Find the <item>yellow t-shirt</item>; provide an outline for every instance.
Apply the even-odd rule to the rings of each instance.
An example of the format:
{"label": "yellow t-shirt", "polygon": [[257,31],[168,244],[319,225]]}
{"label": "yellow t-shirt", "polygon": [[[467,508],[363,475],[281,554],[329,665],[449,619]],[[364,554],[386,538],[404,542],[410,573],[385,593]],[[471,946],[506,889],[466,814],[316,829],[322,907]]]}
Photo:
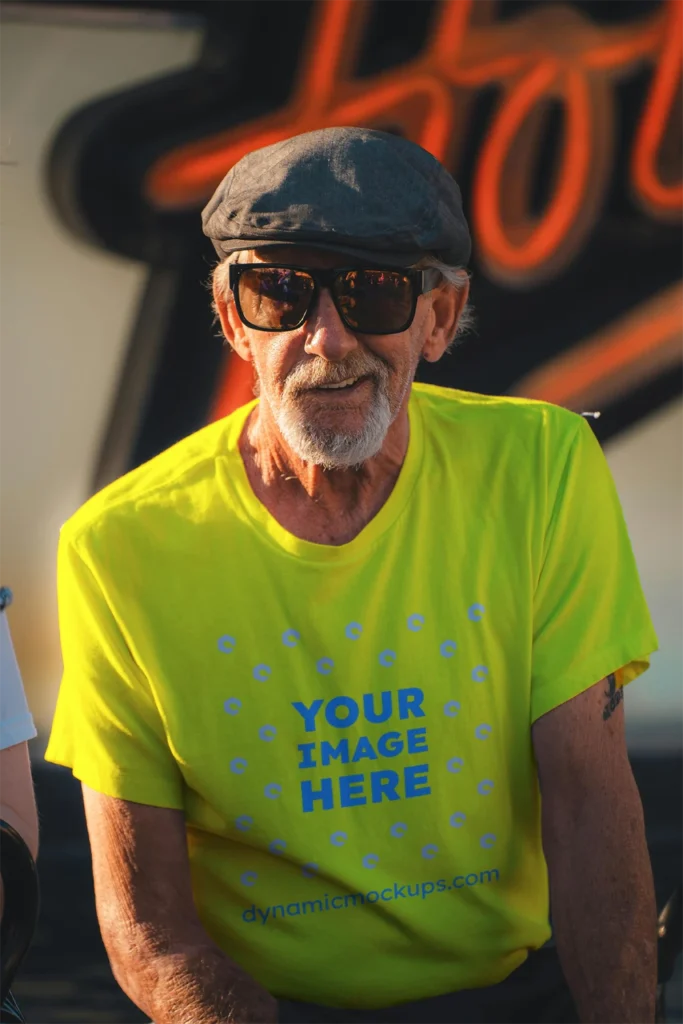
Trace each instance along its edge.
{"label": "yellow t-shirt", "polygon": [[540,798],[529,730],[534,720],[619,668],[623,685],[645,670],[656,643],[614,486],[593,431],[580,417],[549,404],[414,385],[410,406],[410,444],[397,484],[378,514],[352,542],[335,547],[299,540],[280,526],[251,492],[237,445],[250,405],[184,440],[91,498],[63,527],[59,552],[59,605],[65,671],[47,757],[102,794],[185,811],[196,906],[212,939],[278,997],[370,1009],[502,980],[549,937],[547,873],[541,845]]}

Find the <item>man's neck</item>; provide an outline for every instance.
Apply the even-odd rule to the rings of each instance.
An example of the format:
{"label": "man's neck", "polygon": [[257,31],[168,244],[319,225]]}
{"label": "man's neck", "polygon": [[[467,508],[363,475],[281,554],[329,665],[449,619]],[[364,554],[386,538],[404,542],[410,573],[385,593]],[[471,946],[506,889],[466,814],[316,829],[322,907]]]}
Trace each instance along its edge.
{"label": "man's neck", "polygon": [[249,481],[256,497],[285,529],[301,539],[323,544],[338,545],[350,542],[371,521],[388,499],[397,480],[407,452],[409,436],[407,401],[389,429],[380,452],[359,467],[327,470],[301,459],[291,450],[277,428],[265,403],[261,402],[250,415],[240,438],[240,451]]}

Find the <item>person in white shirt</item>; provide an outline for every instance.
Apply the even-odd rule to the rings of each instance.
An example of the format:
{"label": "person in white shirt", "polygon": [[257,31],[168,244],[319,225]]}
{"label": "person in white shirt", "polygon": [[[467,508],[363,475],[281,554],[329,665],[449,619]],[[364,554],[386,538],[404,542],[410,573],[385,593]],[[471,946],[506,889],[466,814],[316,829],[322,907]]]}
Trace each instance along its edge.
{"label": "person in white shirt", "polygon": [[37,913],[37,883],[34,864],[38,851],[38,818],[27,742],[38,734],[27,702],[5,612],[12,599],[9,589],[2,586],[0,594],[0,828],[2,832],[0,886],[0,909],[2,916],[3,963],[2,968],[2,1020],[22,1020],[21,1014],[9,991],[9,984],[29,944]]}

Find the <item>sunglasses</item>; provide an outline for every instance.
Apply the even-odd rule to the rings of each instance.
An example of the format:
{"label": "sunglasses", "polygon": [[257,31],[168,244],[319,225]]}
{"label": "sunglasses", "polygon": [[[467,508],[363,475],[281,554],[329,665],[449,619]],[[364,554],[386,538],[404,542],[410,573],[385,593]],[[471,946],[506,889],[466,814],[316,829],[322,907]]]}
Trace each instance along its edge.
{"label": "sunglasses", "polygon": [[442,276],[438,270],[350,268],[314,270],[284,265],[258,264],[231,264],[229,280],[239,318],[244,324],[256,330],[278,332],[295,330],[305,322],[316,302],[321,288],[328,289],[342,322],[353,332],[376,335],[399,333],[408,329],[414,318],[419,295],[435,288]]}

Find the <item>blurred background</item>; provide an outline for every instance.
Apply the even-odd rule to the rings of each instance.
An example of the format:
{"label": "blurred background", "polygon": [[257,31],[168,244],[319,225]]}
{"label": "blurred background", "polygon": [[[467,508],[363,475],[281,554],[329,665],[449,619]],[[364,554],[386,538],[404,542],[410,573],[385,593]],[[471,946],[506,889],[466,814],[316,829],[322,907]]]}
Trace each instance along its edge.
{"label": "blurred background", "polygon": [[[629,688],[626,703],[629,749],[643,800],[660,904],[680,877],[683,720],[683,405],[682,401],[683,271],[682,99],[683,0],[326,0],[52,3],[1,3],[0,64],[0,581],[15,591],[8,619],[39,735],[32,752],[42,824],[41,872],[43,908],[39,932],[14,990],[33,1022],[144,1020],[114,985],[98,935],[79,789],[68,773],[42,763],[61,672],[55,586],[55,557],[60,526],[93,491],[251,397],[249,368],[224,348],[212,322],[206,286],[214,252],[201,233],[198,213],[222,176],[243,153],[289,135],[333,124],[358,124],[401,133],[425,146],[451,169],[461,186],[474,237],[472,294],[478,329],[439,364],[420,369],[420,379],[475,391],[527,395],[602,414],[593,424],[614,474],[661,647],[647,675]],[[670,993],[670,1019],[681,1021],[680,968]]]}

